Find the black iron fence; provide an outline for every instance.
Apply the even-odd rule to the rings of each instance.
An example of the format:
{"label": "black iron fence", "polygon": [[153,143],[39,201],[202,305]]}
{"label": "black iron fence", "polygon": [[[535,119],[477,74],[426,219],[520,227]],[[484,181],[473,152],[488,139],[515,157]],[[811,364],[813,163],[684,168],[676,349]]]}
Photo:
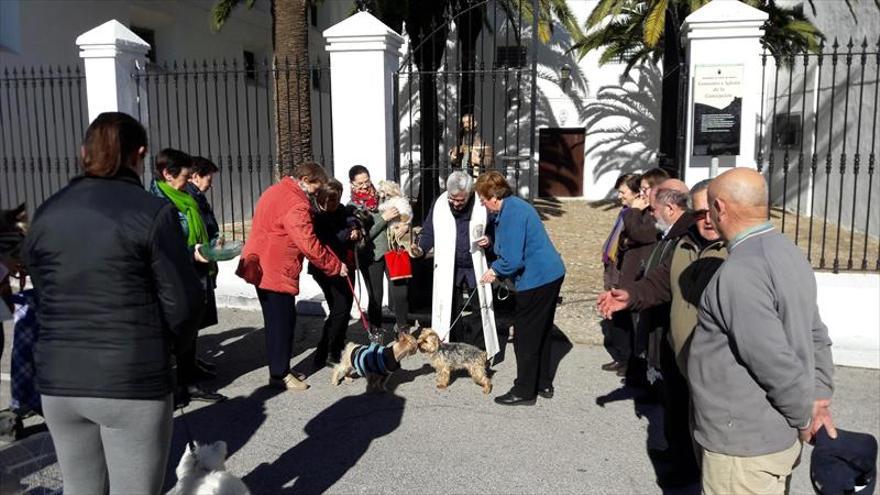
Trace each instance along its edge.
{"label": "black iron fence", "polygon": [[763,79],[757,159],[759,170],[766,172],[770,188],[771,217],[804,251],[817,269],[880,271],[880,184],[875,184],[876,154],[880,129],[877,124],[880,82],[880,40],[851,40],[843,46],[835,39],[830,46],[822,45],[818,53],[805,53],[777,58],[766,53],[762,55]]}
{"label": "black iron fence", "polygon": [[394,79],[396,137],[395,142],[395,171],[406,195],[415,201],[415,216],[419,222],[445,187],[445,180],[453,170],[464,170],[474,176],[491,169],[502,171],[520,196],[533,199],[537,188],[537,174],[533,160],[536,126],[535,108],[537,75],[535,64],[537,41],[533,35],[534,25],[526,13],[531,3],[488,1],[450,4],[447,12],[425,31],[409,32],[409,48]]}
{"label": "black iron fence", "polygon": [[39,204],[64,186],[71,177],[79,173],[78,155],[79,145],[88,123],[84,75],[78,66],[54,67],[4,68],[0,80],[0,208],[11,208],[25,202],[31,215]]}
{"label": "black iron fence", "polygon": [[[310,126],[313,159],[332,172],[333,164],[329,66],[297,67],[286,61],[211,61],[175,62],[148,66],[133,73],[138,83],[139,112],[137,116],[148,128],[151,154],[147,164],[146,182],[152,179],[151,169],[155,154],[167,146],[210,159],[220,171],[208,196],[227,238],[243,239],[249,230],[255,204],[263,190],[274,182],[281,168],[290,169],[293,165],[293,155],[287,148],[295,140],[292,129]],[[310,99],[311,115],[295,110],[305,96]],[[308,96],[296,81],[308,77]],[[278,116],[286,124],[279,129]]]}

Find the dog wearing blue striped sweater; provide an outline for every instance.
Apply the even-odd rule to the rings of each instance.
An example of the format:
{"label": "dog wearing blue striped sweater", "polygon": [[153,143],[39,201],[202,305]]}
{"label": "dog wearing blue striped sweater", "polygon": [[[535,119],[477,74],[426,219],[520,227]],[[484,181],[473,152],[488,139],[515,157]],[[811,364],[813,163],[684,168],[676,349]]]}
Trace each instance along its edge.
{"label": "dog wearing blue striped sweater", "polygon": [[385,390],[385,384],[392,373],[399,369],[401,360],[416,353],[418,348],[417,339],[408,332],[399,332],[396,340],[391,346],[383,346],[377,343],[362,345],[350,342],[343,351],[340,362],[334,367],[331,377],[331,384],[339,385],[343,378],[348,382],[352,381],[355,376],[364,376],[367,381],[367,392],[381,392]]}

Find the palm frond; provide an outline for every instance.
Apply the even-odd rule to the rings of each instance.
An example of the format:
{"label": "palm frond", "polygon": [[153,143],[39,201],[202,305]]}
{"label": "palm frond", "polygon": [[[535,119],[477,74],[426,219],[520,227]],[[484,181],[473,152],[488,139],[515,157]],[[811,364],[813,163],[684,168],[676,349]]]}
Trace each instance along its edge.
{"label": "palm frond", "polygon": [[627,0],[600,0],[600,2],[596,5],[586,21],[586,27],[591,28],[596,26],[603,21],[606,17],[619,15],[619,14]]}
{"label": "palm frond", "polygon": [[219,31],[230,17],[235,7],[244,2],[248,9],[254,8],[255,0],[216,0],[216,1],[211,10],[211,26],[214,31]]}
{"label": "palm frond", "polygon": [[656,0],[651,7],[644,26],[644,42],[649,47],[654,47],[658,45],[664,30],[665,22],[665,15],[668,4],[668,0]]}

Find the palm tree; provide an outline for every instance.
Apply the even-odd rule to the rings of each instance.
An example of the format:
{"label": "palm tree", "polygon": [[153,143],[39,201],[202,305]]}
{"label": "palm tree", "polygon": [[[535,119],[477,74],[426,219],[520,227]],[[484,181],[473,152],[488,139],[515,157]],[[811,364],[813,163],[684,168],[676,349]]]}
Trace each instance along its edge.
{"label": "palm tree", "polygon": [[[680,129],[683,117],[681,103],[685,89],[680,77],[673,77],[683,68],[684,56],[679,29],[682,19],[711,0],[600,0],[589,16],[586,25],[588,33],[582,41],[573,45],[572,49],[580,59],[590,51],[602,49],[599,64],[621,61],[625,63],[624,76],[637,64],[648,62],[656,64],[662,61],[664,73],[659,157],[661,167],[674,174],[679,174],[680,156],[683,151]],[[801,5],[790,7],[779,7],[774,0],[741,0],[746,4],[769,13],[762,42],[768,51],[782,60],[790,60],[789,56],[806,50],[817,51],[823,35],[805,16]]]}
{"label": "palm tree", "polygon": [[[600,59],[600,64],[618,61],[626,62],[625,73],[637,64],[650,61],[656,63],[662,59],[666,35],[665,31],[667,17],[671,17],[676,25],[691,13],[711,0],[601,0],[593,10],[587,20],[586,27],[589,31],[582,41],[573,45],[572,50],[581,58],[592,50],[603,49]],[[770,17],[765,27],[765,35],[762,41],[769,51],[781,59],[804,50],[816,51],[824,35],[804,16],[803,6],[779,7],[774,0],[742,0],[746,4],[768,13]]]}
{"label": "palm tree", "polygon": [[[271,0],[272,38],[276,76],[290,82],[290,87],[279,88],[277,82],[274,89],[276,133],[277,176],[289,175],[298,163],[313,160],[312,141],[310,78],[308,50],[308,12],[313,0]],[[251,9],[256,0],[217,0],[212,9],[212,25],[215,30],[221,29],[237,5],[244,4]]]}

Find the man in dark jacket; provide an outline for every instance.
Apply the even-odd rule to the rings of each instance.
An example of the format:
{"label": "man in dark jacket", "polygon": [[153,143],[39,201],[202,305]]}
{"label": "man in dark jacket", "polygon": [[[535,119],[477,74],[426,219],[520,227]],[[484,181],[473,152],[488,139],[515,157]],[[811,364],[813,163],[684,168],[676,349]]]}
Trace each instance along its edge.
{"label": "man in dark jacket", "polygon": [[[648,381],[658,389],[664,409],[664,432],[669,447],[663,455],[674,462],[675,468],[668,478],[660,481],[666,486],[679,486],[696,482],[699,478],[699,472],[691,440],[688,410],[688,393],[687,384],[675,363],[675,356],[667,337],[670,331],[670,304],[666,302],[640,311],[640,330],[648,335]],[[681,238],[694,228],[694,216],[688,209],[688,187],[678,179],[666,179],[651,191],[651,212],[662,235],[645,266],[645,278],[651,277],[653,272],[669,263]],[[661,272],[661,276],[668,276],[668,272]]]}

